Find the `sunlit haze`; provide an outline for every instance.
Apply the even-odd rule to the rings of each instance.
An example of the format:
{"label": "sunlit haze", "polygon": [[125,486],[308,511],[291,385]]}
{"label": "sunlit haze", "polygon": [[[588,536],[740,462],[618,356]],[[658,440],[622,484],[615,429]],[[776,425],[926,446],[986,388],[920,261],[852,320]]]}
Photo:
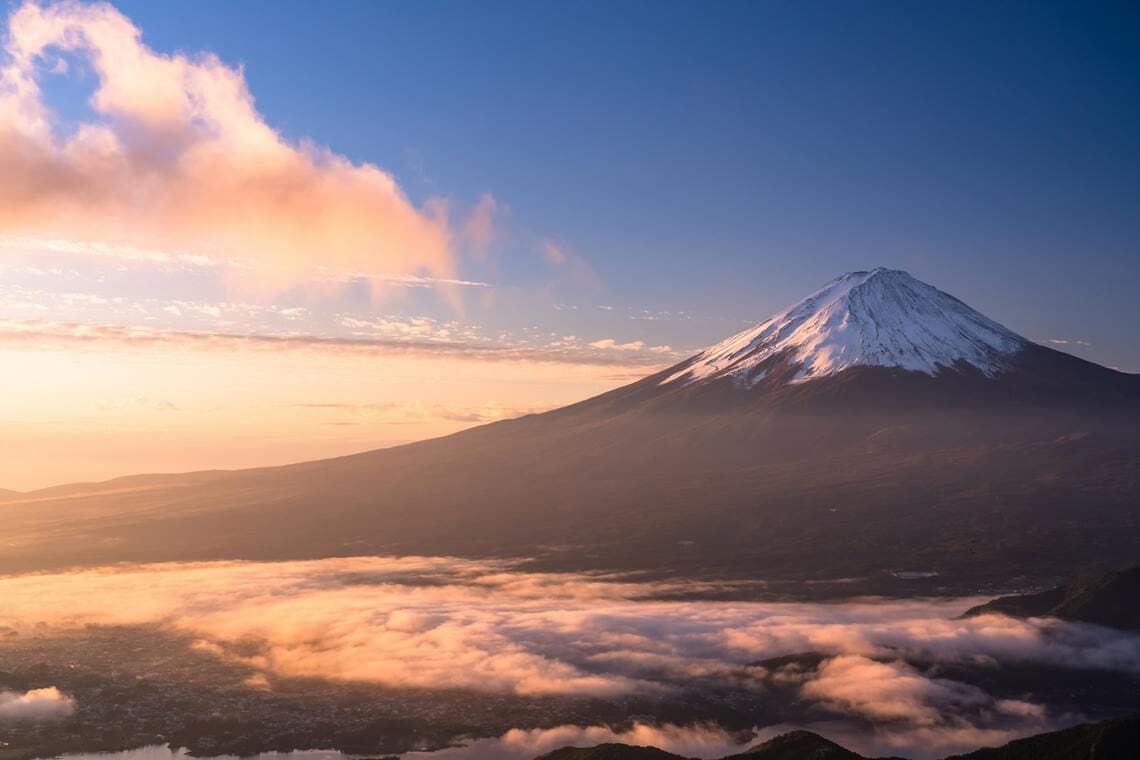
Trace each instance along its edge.
{"label": "sunlit haze", "polygon": [[908,268],[1034,340],[1125,370],[1140,370],[1140,353],[1128,327],[1139,322],[1137,103],[1132,13],[1123,6],[1073,22],[1074,9],[1034,7],[1030,24],[1011,8],[881,8],[876,22],[857,8],[724,4],[715,15],[684,4],[447,7],[437,3],[209,7],[127,2],[9,6],[0,107],[4,178],[0,226],[1,486],[20,489],[131,473],[284,463],[391,445],[576,401],[663,367],[766,317],[841,272],[882,265]]}

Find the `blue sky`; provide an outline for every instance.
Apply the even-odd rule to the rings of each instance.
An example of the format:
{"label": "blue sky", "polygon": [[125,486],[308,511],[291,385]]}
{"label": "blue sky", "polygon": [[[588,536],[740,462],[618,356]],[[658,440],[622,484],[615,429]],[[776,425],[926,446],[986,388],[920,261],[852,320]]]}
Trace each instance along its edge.
{"label": "blue sky", "polygon": [[[596,270],[605,290],[591,299],[643,308],[758,320],[842,271],[884,265],[907,269],[1032,336],[1089,340],[1085,356],[1139,370],[1140,265],[1140,9],[1129,3],[669,3],[124,3],[117,5],[143,29],[146,43],[159,50],[212,50],[229,63],[241,63],[265,120],[293,138],[309,137],[359,161],[371,161],[393,172],[412,197],[439,194],[470,204],[487,191],[509,207],[512,226],[572,247]],[[677,342],[694,347],[724,331],[715,323],[676,326]],[[524,279],[531,261],[517,251],[498,260],[497,277]],[[523,315],[507,311],[491,317],[508,321]]]}

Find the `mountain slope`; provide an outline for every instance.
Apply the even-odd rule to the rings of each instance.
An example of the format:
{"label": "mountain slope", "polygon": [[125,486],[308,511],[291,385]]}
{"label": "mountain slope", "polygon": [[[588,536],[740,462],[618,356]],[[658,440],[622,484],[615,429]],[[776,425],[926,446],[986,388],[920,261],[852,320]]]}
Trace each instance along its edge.
{"label": "mountain slope", "polygon": [[653,747],[629,745],[616,743],[607,743],[588,747],[577,747],[569,746],[560,748],[541,756],[536,760],[688,760],[682,756]]}
{"label": "mountain slope", "polygon": [[[1108,760],[1134,760],[1140,741],[1140,715],[1126,717],[1079,725],[1063,730],[1035,735],[1010,742],[1000,747],[980,749],[969,753],[949,757],[944,760]],[[810,731],[793,731],[779,736],[739,754],[729,756],[720,760],[861,760],[862,756]],[[649,747],[636,747],[618,744],[607,744],[588,748],[566,747],[544,755],[538,760],[680,760],[682,756]]]}
{"label": "mountain slope", "polygon": [[849,750],[813,732],[798,730],[782,734],[751,748],[745,752],[729,756],[722,760],[864,760],[863,756]]}
{"label": "mountain slope", "polygon": [[1037,593],[1002,597],[970,609],[963,615],[1000,614],[1015,617],[1055,617],[1065,620],[1083,622],[1126,630],[1140,630],[1140,566],[1108,574],[1089,581],[1072,584]]}
{"label": "mountain slope", "polygon": [[[954,318],[994,339],[989,353],[964,340],[959,354],[941,352],[932,372],[864,363],[843,368],[812,358],[810,378],[791,344],[740,371],[767,373],[741,383],[731,363],[703,377],[685,375],[705,353],[641,381],[568,407],[401,447],[279,468],[131,478],[22,494],[0,503],[5,526],[0,571],[119,561],[234,558],[281,559],[371,553],[432,553],[534,557],[541,568],[637,568],[661,573],[793,579],[866,578],[869,587],[844,586],[845,591],[914,591],[923,585],[963,589],[1024,574],[1031,583],[1100,572],[1140,560],[1140,380],[1010,336],[963,311]],[[886,356],[862,339],[873,334],[858,309],[886,308],[886,299],[856,298],[859,287],[898,275],[877,271],[846,291],[847,317],[832,299],[816,332],[824,336],[859,322],[859,351],[843,360]],[[897,296],[876,325],[933,319],[931,303]],[[899,582],[892,570],[938,572],[931,580]],[[753,348],[736,358],[750,363]]]}
{"label": "mountain slope", "polygon": [[986,748],[962,755],[955,756],[945,760],[1075,760],[1131,760],[1136,757],[1137,749],[1140,745],[1140,716],[1130,716],[1122,718],[1081,725],[1059,731],[1036,735],[1011,742],[998,748]]}
{"label": "mountain slope", "polygon": [[[817,734],[807,731],[798,730],[782,734],[738,754],[728,756],[720,760],[866,760],[863,756],[853,752]],[[655,748],[610,743],[587,747],[564,747],[541,756],[538,760],[686,760],[682,756]]]}
{"label": "mountain slope", "polygon": [[614,744],[597,744],[593,746],[564,746],[558,749],[540,756],[538,760],[684,760],[684,755],[657,749],[655,746],[638,746],[631,744]]}

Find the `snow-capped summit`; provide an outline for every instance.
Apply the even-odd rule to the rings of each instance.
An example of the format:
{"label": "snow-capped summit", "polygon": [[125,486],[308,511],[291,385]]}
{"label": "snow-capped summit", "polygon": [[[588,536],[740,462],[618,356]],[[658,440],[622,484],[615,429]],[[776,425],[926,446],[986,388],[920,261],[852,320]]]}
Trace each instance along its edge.
{"label": "snow-capped summit", "polygon": [[796,368],[789,382],[800,382],[835,374],[855,366],[892,367],[934,375],[966,363],[990,377],[1000,374],[1012,356],[1028,345],[1028,341],[949,295],[901,271],[881,268],[842,275],[799,303],[760,324],[707,349],[665,378],[660,384],[730,378],[744,388],[762,381],[774,365],[786,363]]}

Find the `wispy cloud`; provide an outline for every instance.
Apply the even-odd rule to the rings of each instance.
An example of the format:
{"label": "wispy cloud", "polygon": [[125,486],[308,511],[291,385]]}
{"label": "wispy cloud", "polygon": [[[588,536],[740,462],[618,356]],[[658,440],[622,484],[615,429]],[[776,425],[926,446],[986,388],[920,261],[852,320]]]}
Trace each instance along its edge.
{"label": "wispy cloud", "polygon": [[4,236],[0,238],[0,249],[13,252],[48,253],[108,259],[131,262],[140,262],[157,265],[202,268],[215,268],[223,266],[241,266],[242,262],[236,259],[222,260],[203,255],[173,253],[134,246],[95,241],[83,241]]}
{"label": "wispy cloud", "polygon": [[606,338],[589,343],[589,346],[600,349],[609,349],[621,351],[634,351],[643,349],[645,345],[643,341],[635,341],[624,343],[620,343],[616,340],[611,338]]}
{"label": "wispy cloud", "polygon": [[1088,347],[1092,345],[1092,343],[1086,339],[1070,338],[1048,338],[1038,342],[1041,342],[1056,345],[1074,345]]}
{"label": "wispy cloud", "polygon": [[588,345],[594,348],[606,350],[625,351],[640,351],[644,350],[656,353],[667,354],[673,353],[672,347],[667,345],[647,346],[644,341],[633,341],[622,343],[612,338],[607,338],[591,342]]}
{"label": "wispy cloud", "polygon": [[349,316],[341,316],[338,320],[340,325],[350,330],[355,336],[415,338],[447,341],[463,333],[474,340],[474,331],[455,322],[442,322],[426,316],[364,318]]}
{"label": "wispy cloud", "polygon": [[491,193],[484,193],[464,221],[462,230],[465,238],[474,253],[479,256],[484,256],[498,235],[497,222],[498,215],[502,212],[501,205]]}
{"label": "wispy cloud", "polygon": [[[203,255],[177,253],[95,241],[85,241],[6,236],[0,238],[0,253],[18,259],[22,257],[42,261],[46,255],[61,259],[92,259],[103,262],[120,264],[125,263],[181,272],[206,270],[234,275],[254,268],[256,264],[248,259],[232,258],[215,258]],[[428,288],[441,285],[477,288],[491,288],[490,283],[476,280],[409,274],[394,274],[375,271],[344,271],[321,264],[314,264],[307,273],[298,271],[307,280],[330,283],[345,283],[362,280],[387,285],[395,285],[412,288]],[[37,267],[25,267],[25,271],[36,271]],[[42,275],[46,270],[38,270]]]}
{"label": "wispy cloud", "polygon": [[180,410],[175,404],[167,400],[156,400],[144,395],[135,395],[127,398],[101,402],[97,404],[97,408],[103,411],[121,410],[126,408],[145,409],[160,412],[174,412]]}
{"label": "wispy cloud", "polygon": [[[305,403],[291,405],[295,408],[326,412],[343,413],[363,420],[394,424],[438,420],[451,422],[486,423],[547,411],[558,406],[553,404],[525,407],[507,406],[494,402],[476,406],[468,406],[412,402],[408,403]],[[343,422],[328,422],[324,424],[350,424]]]}
{"label": "wispy cloud", "polygon": [[543,239],[538,242],[538,249],[543,258],[555,269],[564,273],[566,277],[583,285],[595,288],[601,285],[601,279],[588,261],[566,245],[550,239]]}
{"label": "wispy cloud", "polygon": [[465,342],[429,337],[410,329],[401,337],[346,337],[285,333],[232,333],[213,331],[169,330],[143,326],[129,326],[26,319],[22,320],[0,320],[0,345],[46,348],[50,347],[137,348],[179,350],[190,349],[216,351],[259,350],[280,350],[403,356],[428,356],[445,358],[511,362],[517,361],[577,364],[604,366],[615,365],[662,366],[661,357],[655,352],[622,351],[620,360],[615,359],[613,353],[604,349],[586,350],[556,346],[539,346]]}

